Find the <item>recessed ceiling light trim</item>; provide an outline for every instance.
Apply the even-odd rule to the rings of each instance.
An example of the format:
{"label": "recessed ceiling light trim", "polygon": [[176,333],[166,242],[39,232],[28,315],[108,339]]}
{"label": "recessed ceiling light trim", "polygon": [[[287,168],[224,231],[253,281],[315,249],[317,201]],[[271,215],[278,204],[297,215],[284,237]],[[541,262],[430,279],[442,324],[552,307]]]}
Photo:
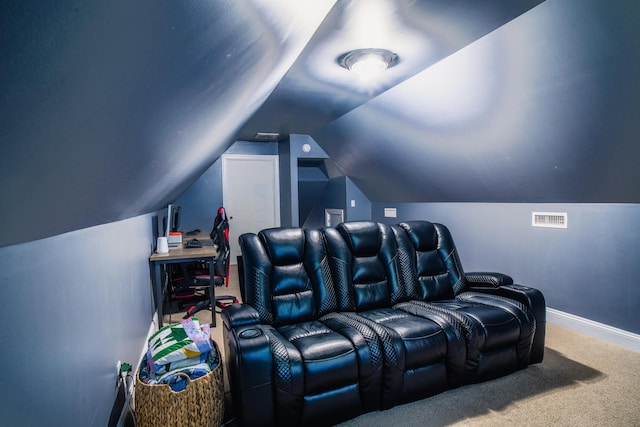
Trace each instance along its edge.
{"label": "recessed ceiling light trim", "polygon": [[351,71],[358,74],[374,74],[385,70],[396,65],[399,59],[397,54],[386,49],[368,48],[358,49],[347,52],[337,58],[338,64]]}

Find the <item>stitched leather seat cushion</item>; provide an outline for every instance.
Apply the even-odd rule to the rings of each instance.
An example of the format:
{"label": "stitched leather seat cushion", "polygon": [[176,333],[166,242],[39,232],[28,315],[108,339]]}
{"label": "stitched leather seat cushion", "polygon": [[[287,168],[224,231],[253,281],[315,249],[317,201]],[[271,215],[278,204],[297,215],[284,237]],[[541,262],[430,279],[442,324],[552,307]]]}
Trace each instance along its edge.
{"label": "stitched leather seat cushion", "polygon": [[330,329],[321,323],[316,321],[289,325],[278,328],[279,332],[298,350],[303,361],[303,368],[305,395],[314,394],[352,384],[356,384],[358,380],[358,360],[352,344],[348,339]]}
{"label": "stitched leather seat cushion", "polygon": [[447,337],[440,326],[428,320],[411,315],[405,312],[388,308],[390,309],[379,309],[358,313],[362,317],[373,321],[395,334],[397,339],[401,340],[405,355],[405,369],[411,369],[442,361],[447,355]]}
{"label": "stitched leather seat cushion", "polygon": [[520,334],[520,324],[514,316],[507,312],[496,308],[496,307],[456,300],[448,300],[431,302],[433,305],[453,310],[475,320],[476,323],[481,326],[483,333],[478,336],[479,341],[475,344],[483,352],[489,351],[506,346],[511,346],[519,340]]}

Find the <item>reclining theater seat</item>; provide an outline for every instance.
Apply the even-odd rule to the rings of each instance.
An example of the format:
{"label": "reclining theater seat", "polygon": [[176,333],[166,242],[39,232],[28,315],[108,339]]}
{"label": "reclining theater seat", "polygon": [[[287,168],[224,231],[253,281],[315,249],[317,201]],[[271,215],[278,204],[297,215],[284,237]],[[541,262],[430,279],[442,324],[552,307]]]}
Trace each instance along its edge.
{"label": "reclining theater seat", "polygon": [[363,221],[342,223],[336,227],[313,230],[294,228],[275,228],[241,235],[239,241],[242,251],[243,303],[226,307],[222,313],[226,365],[236,416],[240,425],[332,425],[370,411],[384,409],[466,384],[496,378],[541,361],[544,353],[545,301],[540,291],[513,283],[509,276],[498,273],[464,273],[452,238],[445,226],[424,221],[411,221],[392,226]]}
{"label": "reclining theater seat", "polygon": [[[467,360],[465,370],[465,383],[477,382],[499,377],[526,367],[531,363],[541,361],[544,344],[544,299],[539,291],[516,285],[516,289],[507,289],[503,286],[487,286],[493,281],[496,285],[512,282],[508,276],[488,273],[472,275],[481,287],[471,289],[464,274],[452,237],[445,226],[424,221],[413,221],[400,223],[411,243],[409,253],[410,267],[402,270],[407,283],[417,283],[417,287],[410,289],[412,302],[400,304],[395,308],[420,316],[429,316],[434,312],[440,313],[463,328],[467,342]],[[534,359],[530,358],[535,333],[541,334],[536,342],[540,348],[534,348]],[[534,310],[541,321],[536,325]],[[399,242],[404,239],[398,235]]]}
{"label": "reclining theater seat", "polygon": [[378,337],[372,330],[336,313],[337,306],[321,232],[317,230],[277,228],[264,230],[257,234],[244,234],[239,239],[243,255],[245,290],[244,303],[229,306],[222,312],[229,377],[236,415],[242,425],[330,425],[378,408],[381,391],[382,365],[383,361]]}
{"label": "reclining theater seat", "polygon": [[462,384],[465,360],[465,343],[462,331],[437,311],[421,312],[421,317],[412,315],[405,311],[393,309],[393,305],[408,300],[408,294],[401,281],[398,270],[399,254],[395,238],[389,226],[370,222],[350,222],[340,224],[335,228],[327,228],[323,230],[335,283],[339,310],[344,315],[375,330],[382,342],[385,356],[384,365],[383,392],[380,406],[384,409],[435,394]]}

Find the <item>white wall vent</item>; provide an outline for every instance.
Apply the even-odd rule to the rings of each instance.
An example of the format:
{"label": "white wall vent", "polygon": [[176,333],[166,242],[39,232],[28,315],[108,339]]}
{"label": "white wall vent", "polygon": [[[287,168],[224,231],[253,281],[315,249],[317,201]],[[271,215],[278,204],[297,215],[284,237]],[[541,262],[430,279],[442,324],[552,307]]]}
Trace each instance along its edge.
{"label": "white wall vent", "polygon": [[341,209],[325,209],[325,226],[330,227],[335,227],[340,223],[344,221],[344,211]]}
{"label": "white wall vent", "polygon": [[396,218],[397,216],[397,209],[395,208],[384,208],[384,215],[385,217],[389,217]]}
{"label": "white wall vent", "polygon": [[568,217],[566,212],[532,212],[532,226],[536,227],[557,228],[568,228]]}
{"label": "white wall vent", "polygon": [[279,140],[280,136],[280,134],[279,133],[265,132],[259,132],[254,135],[254,139],[260,140],[275,141]]}

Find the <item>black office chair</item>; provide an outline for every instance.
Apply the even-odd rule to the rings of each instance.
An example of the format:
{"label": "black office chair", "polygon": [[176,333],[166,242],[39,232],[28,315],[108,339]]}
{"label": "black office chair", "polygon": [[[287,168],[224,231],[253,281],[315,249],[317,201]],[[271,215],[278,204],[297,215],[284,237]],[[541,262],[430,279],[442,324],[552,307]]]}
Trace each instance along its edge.
{"label": "black office chair", "polygon": [[[198,301],[188,309],[184,317],[186,319],[202,309],[212,309],[210,299],[210,282],[209,267],[207,263],[179,264],[172,279],[173,289],[173,298],[179,300],[179,306],[184,307],[185,301]],[[227,288],[229,283],[230,259],[229,234],[229,224],[224,207],[219,207],[210,236],[213,242],[217,247],[217,254],[214,265],[214,283],[216,287],[220,287],[224,284]],[[216,295],[215,300],[216,306],[222,309],[231,304],[238,303],[238,299],[231,295]]]}

